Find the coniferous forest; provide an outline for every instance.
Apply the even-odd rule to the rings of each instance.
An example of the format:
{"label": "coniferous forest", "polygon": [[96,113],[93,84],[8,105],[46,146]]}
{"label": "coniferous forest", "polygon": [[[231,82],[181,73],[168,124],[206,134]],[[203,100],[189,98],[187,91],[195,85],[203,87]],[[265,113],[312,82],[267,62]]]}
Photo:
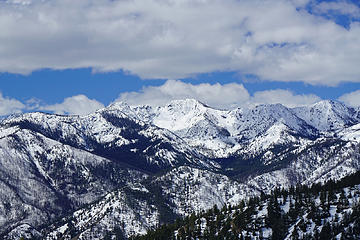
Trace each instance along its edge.
{"label": "coniferous forest", "polygon": [[275,189],[268,195],[262,194],[242,202],[236,206],[225,205],[220,209],[215,205],[212,209],[198,213],[194,213],[183,219],[178,219],[174,223],[163,225],[151,230],[145,235],[132,237],[133,240],[174,239],[178,240],[197,239],[226,239],[230,240],[241,239],[324,239],[360,239],[360,171],[337,182],[329,181],[323,185],[317,184],[310,187],[304,186],[298,186],[287,189]]}

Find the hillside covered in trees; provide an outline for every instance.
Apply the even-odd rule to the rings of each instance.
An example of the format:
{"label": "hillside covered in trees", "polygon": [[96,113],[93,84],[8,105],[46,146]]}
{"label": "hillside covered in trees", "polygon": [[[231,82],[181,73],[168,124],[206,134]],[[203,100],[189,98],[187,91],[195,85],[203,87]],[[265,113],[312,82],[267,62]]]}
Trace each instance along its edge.
{"label": "hillside covered in trees", "polygon": [[132,240],[175,239],[184,240],[193,239],[289,239],[360,239],[360,171],[337,182],[330,181],[323,185],[317,184],[311,187],[303,186],[292,187],[286,190],[282,189],[276,189],[269,195],[262,194],[258,197],[253,197],[235,206],[226,205],[221,210],[216,206],[205,212],[195,213],[183,219],[179,219],[175,223],[163,225],[156,229],[148,231],[146,235],[133,237]]}

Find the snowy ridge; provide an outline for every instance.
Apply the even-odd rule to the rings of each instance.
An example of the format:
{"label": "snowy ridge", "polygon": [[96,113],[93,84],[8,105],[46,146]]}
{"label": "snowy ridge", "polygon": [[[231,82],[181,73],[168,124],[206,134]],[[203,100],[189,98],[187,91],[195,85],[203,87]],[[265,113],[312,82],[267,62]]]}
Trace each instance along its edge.
{"label": "snowy ridge", "polygon": [[347,107],[347,106],[339,102],[333,101],[321,101],[310,106],[295,108],[293,110],[297,116],[303,119],[309,124],[321,131],[328,131],[340,129],[354,124],[360,121],[355,109]]}
{"label": "snowy ridge", "polygon": [[[125,103],[115,103],[108,108],[113,109],[119,109],[130,116],[173,132],[186,141],[190,146],[198,148],[201,153],[209,157],[227,157],[235,153],[249,143],[256,137],[260,136],[275,124],[281,122],[295,134],[307,138],[312,138],[318,134],[317,129],[308,124],[291,110],[279,104],[269,105],[262,105],[247,109],[235,109],[231,111],[213,109],[193,99],[173,101],[162,107],[140,106],[130,106]],[[259,148],[265,148],[268,146],[259,146]]]}
{"label": "snowy ridge", "polygon": [[66,223],[63,225],[53,224],[44,239],[58,239],[59,237],[66,238],[74,237],[72,232],[76,229],[77,233],[75,238],[79,239],[92,239],[106,236],[109,232],[113,232],[119,235],[119,237],[128,237],[137,234],[146,233],[147,229],[154,227],[159,223],[159,214],[155,206],[149,203],[147,199],[138,198],[136,197],[130,198],[131,195],[127,194],[120,189],[108,194],[99,201],[86,208],[75,211],[69,218],[61,220]]}
{"label": "snowy ridge", "polygon": [[[170,131],[147,124],[140,120],[130,117],[121,110],[109,108],[111,109],[102,109],[95,113],[84,117],[74,116],[62,116],[39,113],[31,113],[8,119],[3,122],[3,134],[17,127],[33,130],[63,143],[92,152],[98,151],[97,148],[119,148],[122,152],[126,151],[141,154],[146,162],[152,165],[159,166],[175,166],[179,158],[196,164],[201,163],[209,167],[213,167],[217,164],[201,160],[202,156],[192,149],[181,139]],[[139,138],[145,138],[148,143],[139,142]],[[178,156],[183,153],[183,157]],[[167,145],[171,147],[163,146]]]}
{"label": "snowy ridge", "polygon": [[287,167],[256,176],[248,180],[248,184],[259,190],[266,192],[269,192],[277,187],[288,188],[297,184],[301,184],[310,185],[314,183],[323,183],[331,179],[335,181],[360,170],[360,145],[336,140],[320,139],[314,143],[308,144],[301,149],[297,149],[292,152],[294,160]]}

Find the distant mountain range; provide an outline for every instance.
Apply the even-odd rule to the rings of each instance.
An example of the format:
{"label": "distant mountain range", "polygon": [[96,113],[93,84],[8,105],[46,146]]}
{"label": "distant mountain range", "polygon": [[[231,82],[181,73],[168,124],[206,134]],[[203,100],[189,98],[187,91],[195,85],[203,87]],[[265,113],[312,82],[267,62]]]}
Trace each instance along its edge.
{"label": "distant mountain range", "polygon": [[162,107],[140,106],[130,106],[125,103],[115,103],[88,116],[64,116],[41,113],[30,113],[8,117],[0,121],[0,237],[7,239],[72,239],[100,239],[113,236],[124,238],[138,234],[145,234],[147,230],[163,223],[168,223],[179,217],[211,208],[216,204],[219,208],[226,204],[237,204],[243,199],[269,192],[277,187],[288,188],[297,184],[322,183],[331,179],[337,180],[360,170],[360,110],[348,107],[341,103],[333,101],[323,101],[306,107],[288,108],[279,104],[229,110],[216,110],[192,99],[174,101]]}

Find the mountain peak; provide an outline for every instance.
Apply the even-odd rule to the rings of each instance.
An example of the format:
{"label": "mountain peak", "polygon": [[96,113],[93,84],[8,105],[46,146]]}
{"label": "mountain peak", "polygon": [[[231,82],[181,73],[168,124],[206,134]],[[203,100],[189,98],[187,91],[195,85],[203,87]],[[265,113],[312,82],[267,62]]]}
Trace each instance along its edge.
{"label": "mountain peak", "polygon": [[340,108],[348,108],[343,103],[333,100],[322,100],[320,101],[315,103],[309,106],[310,107],[317,108],[321,108],[321,107],[329,109]]}
{"label": "mountain peak", "polygon": [[114,102],[107,106],[106,109],[122,109],[126,108],[124,109],[130,108],[130,105],[125,101],[116,101],[118,102]]}
{"label": "mountain peak", "polygon": [[354,109],[346,106],[346,105],[340,102],[332,100],[323,100],[312,105],[303,107],[294,108],[293,110],[299,117],[303,119],[309,124],[322,131],[326,131],[340,129],[353,124],[357,122]]}
{"label": "mountain peak", "polygon": [[189,98],[185,99],[178,99],[170,101],[169,103],[165,105],[167,107],[180,106],[183,108],[191,109],[202,108],[210,108],[210,107],[203,103],[195,99]]}

